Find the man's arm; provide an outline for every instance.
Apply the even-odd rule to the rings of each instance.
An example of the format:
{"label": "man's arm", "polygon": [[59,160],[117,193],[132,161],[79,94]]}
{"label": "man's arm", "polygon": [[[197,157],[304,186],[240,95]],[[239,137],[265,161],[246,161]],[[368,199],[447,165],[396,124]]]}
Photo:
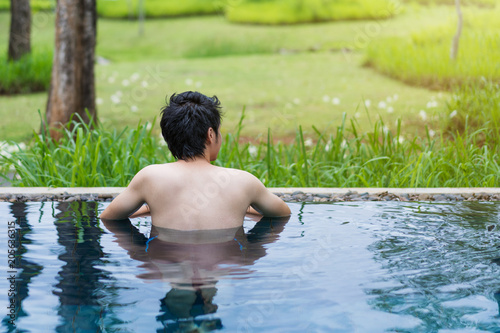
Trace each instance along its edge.
{"label": "man's arm", "polygon": [[[251,203],[251,207],[257,212],[266,217],[281,217],[290,216],[291,214],[290,208],[288,206],[284,201],[277,196],[270,192],[257,178],[252,176],[254,178],[252,181],[253,192],[254,194]],[[246,211],[250,213],[250,209]]]}
{"label": "man's arm", "polygon": [[145,208],[141,208],[145,201],[142,191],[143,184],[145,180],[145,176],[143,172],[140,171],[132,180],[127,188],[115,198],[107,208],[101,213],[100,217],[101,219],[116,220],[126,219],[139,210],[143,209]]}

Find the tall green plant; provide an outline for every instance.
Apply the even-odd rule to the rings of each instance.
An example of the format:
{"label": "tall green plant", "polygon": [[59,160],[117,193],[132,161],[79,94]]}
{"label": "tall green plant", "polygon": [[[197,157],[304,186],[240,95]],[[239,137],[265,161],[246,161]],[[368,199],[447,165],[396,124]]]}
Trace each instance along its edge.
{"label": "tall green plant", "polygon": [[29,93],[48,90],[50,83],[52,64],[52,51],[44,50],[34,50],[31,54],[27,54],[17,61],[8,61],[6,55],[0,56],[0,94],[6,94]]}
{"label": "tall green plant", "polygon": [[[500,142],[500,84],[483,80],[480,84],[469,84],[463,85],[455,89],[453,96],[447,106],[449,111],[446,115],[447,131],[451,133],[464,133],[466,129],[465,124],[468,126],[468,130],[481,131],[483,139],[491,144],[496,144]],[[486,136],[485,132],[481,130],[486,127],[493,130]]]}
{"label": "tall green plant", "polygon": [[[315,128],[315,136],[307,138],[300,126],[297,131],[295,141],[288,144],[273,141],[272,134],[269,129],[267,139],[256,144],[241,143],[239,134],[243,126],[244,112],[236,132],[225,135],[216,165],[246,170],[261,179],[267,186],[276,187],[306,186],[319,187],[500,187],[500,167],[498,163],[500,152],[500,141],[484,138],[498,137],[498,127],[489,121],[479,128],[471,128],[467,117],[463,132],[454,132],[450,138],[444,130],[441,135],[433,137],[428,130],[425,137],[402,137],[400,122],[395,132],[389,130],[381,119],[374,122],[371,131],[361,133],[355,120],[348,122],[345,116],[333,132],[320,132]],[[149,164],[170,162],[174,159],[152,135],[149,126],[139,124],[137,128],[120,131],[104,131],[100,126],[91,127],[80,122],[73,122],[63,130],[64,138],[59,142],[54,142],[43,131],[28,149],[21,149],[10,157],[0,157],[0,163],[14,168],[19,177],[13,180],[14,186],[125,186],[139,170]]]}
{"label": "tall green plant", "polygon": [[116,130],[106,131],[98,124],[87,125],[80,119],[73,119],[68,125],[61,130],[63,136],[59,143],[50,138],[47,131],[43,130],[40,135],[34,134],[34,139],[29,149],[20,149],[10,157],[4,157],[4,162],[13,167],[19,178],[13,181],[14,186],[35,186],[80,187],[126,186],[137,171],[150,164],[172,160],[168,154],[162,153],[147,124],[140,124],[134,129],[127,128],[120,132]]}

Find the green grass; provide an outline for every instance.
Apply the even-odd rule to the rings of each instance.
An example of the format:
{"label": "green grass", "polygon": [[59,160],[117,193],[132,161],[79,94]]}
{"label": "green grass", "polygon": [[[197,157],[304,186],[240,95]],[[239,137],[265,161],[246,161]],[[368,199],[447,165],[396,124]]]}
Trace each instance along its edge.
{"label": "green grass", "polygon": [[331,1],[327,2],[320,0],[281,0],[267,1],[243,0],[232,6],[227,6],[226,11],[226,15],[229,21],[241,23],[264,24],[269,24],[273,25],[282,24],[290,24],[312,22],[321,22],[343,20],[384,19],[390,18],[396,14],[396,10],[391,2],[387,0],[349,0]]}
{"label": "green grass", "polygon": [[[475,6],[492,8],[496,6],[498,1],[494,0],[462,0],[460,1],[462,6]],[[454,6],[455,4],[455,0],[404,0],[405,2],[412,3],[416,3],[429,6],[430,5],[447,5]]]}
{"label": "green grass", "polygon": [[[301,126],[297,129],[294,143],[273,143],[271,130],[268,134],[267,140],[256,145],[240,142],[242,118],[234,134],[226,134],[216,165],[247,170],[262,180],[267,186],[282,187],[292,186],[337,187],[495,187],[500,185],[500,167],[498,163],[500,148],[497,140],[500,129],[497,124],[470,131],[466,123],[464,133],[453,135],[453,141],[441,135],[433,138],[429,131],[426,137],[404,137],[399,122],[396,131],[388,130],[382,120],[375,121],[371,131],[360,132],[356,122],[345,117],[333,132],[321,132],[316,129],[316,135],[313,140],[306,140]],[[65,129],[65,135],[60,143],[54,143],[43,133],[26,149],[21,149],[9,158],[0,161],[5,167],[14,167],[18,176],[13,181],[13,186],[126,186],[136,172],[146,165],[173,161],[172,157],[153,135],[147,124],[121,132],[104,130],[101,126],[94,129],[75,122],[73,129]]]}
{"label": "green grass", "polygon": [[32,143],[29,149],[21,149],[8,157],[0,158],[0,163],[14,168],[18,177],[11,182],[15,186],[63,186],[88,186],[92,187],[107,186],[115,186],[128,183],[137,171],[149,164],[159,162],[157,157],[159,150],[147,124],[143,125],[139,124],[135,129],[126,129],[120,132],[116,130],[105,131],[98,124],[96,130],[81,122],[75,121],[62,130],[64,134],[60,143],[52,141],[44,130],[40,136],[35,135]]}
{"label": "green grass", "polygon": [[[31,0],[30,2],[31,8],[33,11],[44,10],[51,10],[55,8],[56,0]],[[12,0],[0,0],[0,11],[6,11],[10,10],[10,1]]]}
{"label": "green grass", "polygon": [[[211,14],[220,13],[223,8],[219,5],[222,1],[218,0],[184,0],[180,1],[172,0],[144,0],[144,13],[146,17],[151,18],[168,17]],[[98,16],[112,18],[138,18],[140,0],[98,0],[97,5]]]}
{"label": "green grass", "polygon": [[6,55],[0,55],[0,95],[5,94],[9,95],[16,94],[23,94],[41,91],[47,91],[50,84],[51,71],[52,65],[52,52],[45,50],[41,51],[33,49],[32,53],[26,55],[17,61],[8,61]]}
{"label": "green grass", "polygon": [[[446,132],[462,134],[465,132],[465,124],[467,124],[469,130],[480,131],[483,127],[500,128],[500,84],[484,81],[479,84],[469,84],[458,87],[450,100],[448,104],[448,112],[444,113],[446,128]],[[491,142],[495,142],[500,145],[500,132],[492,132],[493,136],[487,138]],[[487,133],[483,131],[479,136],[482,136],[485,141]]]}
{"label": "green grass", "polygon": [[[239,111],[243,106],[247,106],[247,119],[242,134],[245,138],[254,140],[269,127],[273,128],[273,138],[294,137],[294,128],[302,124],[306,136],[312,133],[312,124],[323,130],[327,125],[340,121],[343,111],[358,119],[361,127],[368,128],[368,120],[362,106],[364,100],[370,100],[369,114],[374,118],[380,113],[392,129],[397,118],[404,115],[404,130],[412,133],[421,126],[419,111],[426,110],[430,114],[443,108],[447,95],[407,86],[395,80],[388,79],[372,70],[360,67],[363,49],[356,49],[353,41],[370,21],[355,21],[275,27],[230,24],[221,16],[195,17],[145,21],[145,34],[139,37],[137,24],[126,20],[99,20],[97,54],[111,60],[108,66],[96,65],[96,81],[99,117],[107,127],[122,129],[126,126],[136,126],[138,119],[150,120],[157,116],[166,94],[188,90],[198,90],[207,94],[216,94],[221,98],[226,114],[223,127],[232,128],[237,124]],[[0,140],[26,141],[30,139],[33,130],[38,130],[37,110],[44,112],[47,98],[45,93],[18,96],[0,97],[0,117],[5,120],[0,123]],[[405,13],[385,22],[380,32],[381,37],[404,31],[414,25],[438,21],[448,10],[438,8],[414,13]],[[32,20],[39,23],[33,30],[33,48],[52,47],[54,36],[52,13],[38,12]],[[0,28],[8,29],[8,13],[0,13]],[[439,107],[427,110],[426,104],[435,97],[439,102]],[[0,45],[7,46],[7,34],[0,34]],[[123,95],[117,104],[112,103],[112,97],[119,93]],[[352,48],[354,52],[344,53],[338,49],[343,46]],[[177,31],[171,34],[158,34],[157,31]],[[331,103],[335,97],[341,101],[338,105]],[[378,108],[380,102],[387,104],[386,108]],[[246,51],[251,44],[256,48]]]}
{"label": "green grass", "polygon": [[436,27],[423,29],[406,36],[387,38],[378,40],[370,45],[367,51],[366,65],[374,68],[382,73],[410,84],[438,90],[449,90],[460,85],[480,82],[484,79],[491,81],[500,81],[500,31],[500,24],[498,20],[500,13],[500,7],[493,10],[484,11],[475,9],[466,10],[464,16],[464,26],[460,42],[458,57],[456,61],[451,60],[449,54],[456,23],[451,20],[446,24]]}

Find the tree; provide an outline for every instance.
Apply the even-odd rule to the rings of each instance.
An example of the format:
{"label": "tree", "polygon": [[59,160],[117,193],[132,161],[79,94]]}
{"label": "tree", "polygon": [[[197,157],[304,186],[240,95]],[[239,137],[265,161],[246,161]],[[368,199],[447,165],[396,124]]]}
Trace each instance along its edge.
{"label": "tree", "polygon": [[57,0],[55,48],[51,80],[46,114],[47,124],[52,138],[57,139],[61,137],[58,128],[68,123],[74,114],[78,114],[84,122],[89,123],[92,119],[97,122],[97,114],[95,106],[95,86],[94,67],[97,21],[96,0]]}
{"label": "tree", "polygon": [[9,38],[8,59],[14,61],[19,59],[24,55],[31,52],[31,44],[30,40],[31,26],[31,19],[30,0],[11,0],[10,13],[11,13],[10,30]]}
{"label": "tree", "polygon": [[452,45],[450,53],[450,57],[452,60],[456,60],[457,58],[459,46],[459,42],[462,30],[463,22],[463,17],[460,5],[460,0],[455,0],[455,3],[458,17],[457,30],[455,35],[453,39]]}

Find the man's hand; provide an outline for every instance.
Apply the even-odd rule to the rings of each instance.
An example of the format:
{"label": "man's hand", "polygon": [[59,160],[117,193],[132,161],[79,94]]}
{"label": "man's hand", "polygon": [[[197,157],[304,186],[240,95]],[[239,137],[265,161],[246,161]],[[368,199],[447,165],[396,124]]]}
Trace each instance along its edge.
{"label": "man's hand", "polygon": [[142,206],[135,212],[131,215],[130,214],[129,218],[134,218],[138,217],[149,216],[150,214],[150,209],[148,205],[146,204],[145,204]]}
{"label": "man's hand", "polygon": [[246,213],[249,214],[255,215],[262,216],[262,214],[256,210],[251,206],[249,206]]}

